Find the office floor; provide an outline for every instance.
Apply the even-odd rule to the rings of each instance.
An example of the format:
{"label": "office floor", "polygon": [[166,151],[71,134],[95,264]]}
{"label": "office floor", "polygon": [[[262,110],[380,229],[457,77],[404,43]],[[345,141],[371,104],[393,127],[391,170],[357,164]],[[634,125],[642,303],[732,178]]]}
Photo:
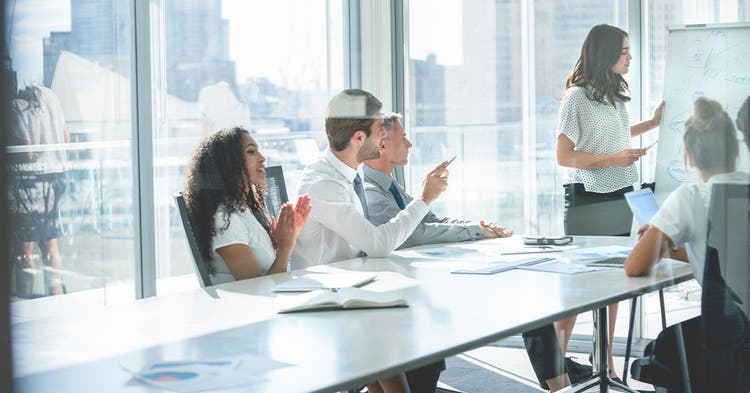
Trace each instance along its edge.
{"label": "office floor", "polygon": [[[487,346],[458,355],[460,359],[471,363],[488,371],[496,373],[508,378],[537,391],[544,392],[537,383],[533,370],[523,349]],[[474,393],[466,390],[460,390],[452,386],[440,383],[438,393],[444,393],[456,391],[464,393]],[[642,390],[653,390],[653,386],[628,379],[628,383],[632,388]],[[588,364],[588,354],[568,353],[568,356],[572,356],[578,363]],[[624,358],[615,356],[615,365],[619,375],[622,371]],[[515,393],[518,389],[508,390],[490,390],[499,393]],[[597,387],[590,392],[598,391]]]}

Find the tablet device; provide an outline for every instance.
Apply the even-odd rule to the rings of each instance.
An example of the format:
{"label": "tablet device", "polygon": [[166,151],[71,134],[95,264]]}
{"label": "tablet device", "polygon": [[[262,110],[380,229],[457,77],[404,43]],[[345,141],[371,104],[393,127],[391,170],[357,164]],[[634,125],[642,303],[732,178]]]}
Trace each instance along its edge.
{"label": "tablet device", "polygon": [[649,223],[650,219],[655,215],[659,208],[651,188],[645,188],[640,190],[625,193],[624,196],[639,226],[642,226]]}

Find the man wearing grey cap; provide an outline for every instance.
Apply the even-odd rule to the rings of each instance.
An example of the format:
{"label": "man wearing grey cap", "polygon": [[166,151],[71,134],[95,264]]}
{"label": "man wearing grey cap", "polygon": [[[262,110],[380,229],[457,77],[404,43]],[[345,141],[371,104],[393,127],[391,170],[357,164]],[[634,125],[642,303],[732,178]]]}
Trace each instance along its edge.
{"label": "man wearing grey cap", "polygon": [[330,101],[326,118],[326,130],[329,146],[323,155],[304,169],[297,191],[299,195],[306,194],[310,195],[312,208],[309,219],[298,237],[292,260],[292,266],[296,269],[358,257],[364,254],[375,257],[383,257],[389,254],[405,241],[429,211],[428,207],[447,187],[448,173],[445,169],[447,162],[441,163],[426,176],[420,198],[415,198],[396,217],[378,227],[370,223],[360,167],[364,161],[379,157],[382,140],[386,136],[381,111],[382,103],[370,93],[359,89],[348,89],[338,94]]}
{"label": "man wearing grey cap", "polygon": [[[337,95],[329,102],[325,126],[329,147],[323,155],[304,169],[297,191],[299,195],[308,194],[312,208],[306,224],[298,236],[292,257],[292,267],[296,269],[348,259],[364,255],[379,257],[387,256],[408,238],[429,210],[428,206],[447,188],[448,177],[447,162],[441,163],[425,177],[420,198],[414,198],[396,217],[378,227],[368,221],[369,214],[362,180],[361,165],[364,161],[378,158],[386,132],[383,126],[382,103],[369,92],[358,89],[347,89]],[[414,392],[433,391],[439,374],[444,365],[440,362],[411,371],[407,375],[409,388]],[[369,391],[409,392],[402,374],[379,381],[380,385],[368,385]],[[422,374],[429,374],[431,378],[422,378]]]}

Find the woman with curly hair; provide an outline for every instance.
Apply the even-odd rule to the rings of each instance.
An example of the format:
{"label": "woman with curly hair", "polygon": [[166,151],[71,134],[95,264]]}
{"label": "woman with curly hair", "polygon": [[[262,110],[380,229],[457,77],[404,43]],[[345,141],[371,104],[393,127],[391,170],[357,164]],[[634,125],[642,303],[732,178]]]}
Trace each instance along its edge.
{"label": "woman with curly hair", "polygon": [[193,223],[200,253],[215,284],[251,278],[286,271],[296,239],[310,212],[309,197],[305,195],[299,197],[296,206],[288,202],[282,205],[278,220],[267,217],[263,202],[266,185],[264,157],[259,151],[258,145],[246,130],[236,127],[218,131],[207,138],[197,148],[190,163],[184,195],[188,212]]}

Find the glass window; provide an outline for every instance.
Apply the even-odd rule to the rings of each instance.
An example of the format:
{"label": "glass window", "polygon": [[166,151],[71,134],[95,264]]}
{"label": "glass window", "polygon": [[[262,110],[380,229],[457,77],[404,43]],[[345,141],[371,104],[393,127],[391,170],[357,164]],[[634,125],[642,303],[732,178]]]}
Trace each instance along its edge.
{"label": "glass window", "polygon": [[6,2],[6,14],[10,45],[3,71],[15,78],[12,124],[9,130],[9,180],[8,189],[12,264],[11,285],[14,300],[77,292],[76,304],[100,304],[113,301],[134,299],[134,252],[132,152],[131,146],[130,47],[130,2],[115,0],[56,0],[45,2],[43,6],[34,1]]}
{"label": "glass window", "polygon": [[[559,103],[558,98],[564,91],[566,78],[578,58],[583,40],[591,27],[606,22],[627,29],[627,10],[625,2],[580,1],[576,2],[535,1],[530,20],[523,20],[520,1],[475,2],[458,0],[444,2],[437,8],[429,1],[414,0],[409,2],[409,108],[406,120],[413,144],[407,173],[412,177],[412,191],[416,192],[425,173],[439,162],[456,154],[460,156],[451,166],[451,184],[448,191],[431,207],[438,215],[492,220],[515,229],[517,233],[562,233],[564,169],[557,165],[555,151]],[[533,39],[528,50],[533,61],[527,65],[522,35],[529,23],[533,23]],[[627,310],[620,310],[617,335],[627,334]],[[584,316],[575,333],[591,333],[591,326]],[[523,86],[524,67],[534,73],[528,77],[531,86]],[[524,88],[528,88],[533,97],[524,99]],[[526,178],[525,173],[533,173],[534,178]]]}
{"label": "glass window", "polygon": [[162,4],[164,23],[163,37],[154,37],[154,55],[162,64],[157,83],[165,87],[156,101],[155,116],[158,126],[154,133],[155,188],[158,294],[197,285],[192,258],[172,195],[183,189],[188,163],[199,141],[220,128],[241,126],[249,130],[258,142],[267,166],[282,165],[287,189],[292,199],[301,169],[315,158],[326,144],[323,128],[326,104],[330,96],[343,88],[343,10],[341,1],[321,0],[248,1],[238,0],[164,0]]}
{"label": "glass window", "polygon": [[452,174],[450,188],[430,207],[436,214],[494,221],[523,232],[524,222],[523,178],[516,175],[523,171],[522,91],[521,80],[521,1],[476,2],[470,1],[445,1],[438,8],[430,1],[415,0],[409,2],[409,84],[408,109],[405,120],[412,144],[406,175],[411,179],[411,192],[418,195],[418,189],[426,173],[443,160],[459,155],[449,168]]}

